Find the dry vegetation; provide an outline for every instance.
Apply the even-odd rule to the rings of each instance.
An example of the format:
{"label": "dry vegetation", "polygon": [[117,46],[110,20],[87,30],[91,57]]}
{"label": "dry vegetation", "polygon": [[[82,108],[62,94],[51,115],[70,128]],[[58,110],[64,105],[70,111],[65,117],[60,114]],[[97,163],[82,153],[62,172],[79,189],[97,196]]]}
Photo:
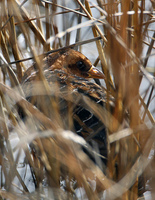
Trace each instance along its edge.
{"label": "dry vegetation", "polygon": [[[1,29],[0,36],[0,139],[0,199],[107,199],[144,199],[143,194],[149,195],[148,199],[155,199],[155,159],[154,155],[155,127],[155,103],[154,82],[155,68],[149,68],[148,62],[155,64],[153,60],[155,49],[154,43],[155,37],[153,9],[155,5],[154,0],[150,1],[124,0],[120,1],[108,0],[85,1],[81,0],[55,0],[51,1],[31,0],[24,1],[14,0],[0,0],[0,25]],[[81,146],[86,146],[86,142],[61,126],[61,116],[59,115],[57,102],[53,98],[52,106],[53,114],[51,120],[25,100],[20,83],[25,70],[35,61],[40,67],[40,55],[44,55],[67,47],[73,47],[88,56],[94,65],[101,67],[106,77],[105,85],[107,89],[107,105],[103,112],[93,106],[91,102],[86,102],[107,126],[108,142],[108,161],[107,168],[105,173],[91,161],[87,155],[82,150]],[[27,120],[23,121],[18,114],[16,102],[27,111]],[[115,109],[111,115],[109,111],[109,97],[111,93],[115,99]],[[48,88],[42,76],[43,85],[48,93]],[[70,115],[68,122],[68,130],[72,120]],[[145,87],[140,90],[142,82]],[[43,106],[47,106],[43,101]]]}

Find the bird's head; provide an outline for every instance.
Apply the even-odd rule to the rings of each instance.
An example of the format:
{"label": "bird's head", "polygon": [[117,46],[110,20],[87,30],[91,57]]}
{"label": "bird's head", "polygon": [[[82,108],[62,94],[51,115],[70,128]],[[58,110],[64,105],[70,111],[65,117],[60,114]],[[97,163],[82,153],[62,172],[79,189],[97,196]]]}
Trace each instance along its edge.
{"label": "bird's head", "polygon": [[62,52],[51,54],[48,56],[48,60],[47,58],[46,61],[51,70],[58,69],[62,69],[69,73],[76,75],[80,77],[87,78],[94,78],[103,79],[105,78],[104,74],[95,67],[92,64],[88,58],[81,53],[72,49],[69,49],[69,50]]}

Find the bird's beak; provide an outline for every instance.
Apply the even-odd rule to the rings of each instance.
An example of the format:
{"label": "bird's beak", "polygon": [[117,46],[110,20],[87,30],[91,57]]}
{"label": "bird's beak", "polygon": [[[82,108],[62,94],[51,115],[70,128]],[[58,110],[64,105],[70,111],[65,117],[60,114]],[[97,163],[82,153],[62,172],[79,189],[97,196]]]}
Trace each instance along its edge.
{"label": "bird's beak", "polygon": [[95,67],[93,65],[87,73],[90,79],[91,78],[104,79],[105,79],[105,75],[99,70]]}

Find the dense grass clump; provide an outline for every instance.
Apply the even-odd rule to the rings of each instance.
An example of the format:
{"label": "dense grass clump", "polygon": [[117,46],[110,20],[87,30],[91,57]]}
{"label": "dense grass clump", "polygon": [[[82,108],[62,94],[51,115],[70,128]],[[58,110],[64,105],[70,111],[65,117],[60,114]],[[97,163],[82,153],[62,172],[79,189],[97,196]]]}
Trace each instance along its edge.
{"label": "dense grass clump", "polygon": [[[155,31],[153,26],[155,5],[154,1],[142,1],[84,0],[64,1],[59,0],[47,1],[35,0],[37,1],[1,0],[0,5],[0,25],[1,29],[0,36],[0,152],[0,199],[118,199],[144,199],[144,193],[146,199],[155,199],[155,177],[154,173],[155,159],[154,150],[155,134],[155,95],[154,91],[155,83],[154,78],[155,72],[154,49]],[[58,83],[51,89],[47,83],[41,69],[43,57],[52,52],[63,50],[68,48],[73,48],[81,52],[88,57],[95,66],[101,68],[105,75],[105,81],[94,80],[106,91],[106,102],[105,107],[102,111],[94,102],[84,97],[84,103],[106,124],[108,148],[107,166],[103,166],[104,170],[98,166],[101,161],[100,156],[93,153],[97,166],[87,154],[98,150],[97,146],[89,146],[85,140],[71,131],[72,121],[72,109],[69,105],[68,118],[66,123],[67,128],[63,126],[63,119],[59,112],[59,106],[57,99],[62,98],[58,90]],[[40,73],[41,87],[36,85],[37,95],[49,95],[49,90],[52,90],[51,106],[52,112],[51,118],[47,117],[45,113],[33,106],[33,101],[27,102],[21,83],[24,72],[35,62]],[[69,93],[67,98],[68,104],[76,99]],[[19,106],[26,114],[24,120],[19,112]],[[111,98],[114,99],[115,106],[111,112]],[[47,105],[43,99],[42,106],[46,111]]]}

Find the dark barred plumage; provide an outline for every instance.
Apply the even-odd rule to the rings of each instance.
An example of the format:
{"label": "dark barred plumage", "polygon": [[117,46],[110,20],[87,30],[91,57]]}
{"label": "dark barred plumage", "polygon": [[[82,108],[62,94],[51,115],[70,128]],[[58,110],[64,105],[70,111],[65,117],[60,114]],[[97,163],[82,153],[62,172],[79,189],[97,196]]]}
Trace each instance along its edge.
{"label": "dark barred plumage", "polygon": [[[89,108],[90,105],[85,106],[86,104],[82,98],[85,97],[89,98],[91,102],[99,105],[103,107],[105,106],[106,97],[106,93],[103,88],[96,84],[86,79],[87,77],[98,78],[104,78],[104,76],[101,72],[94,68],[92,70],[92,65],[90,61],[82,54],[73,50],[69,50],[65,52],[51,54],[44,59],[44,63],[42,69],[44,77],[47,82],[50,89],[50,93],[44,93],[43,83],[38,81],[40,80],[37,68],[35,64],[26,71],[22,81],[23,89],[25,93],[27,100],[33,103],[40,110],[46,115],[51,118],[54,117],[52,112],[51,105],[52,100],[56,102],[59,113],[61,119],[63,123],[63,128],[70,129],[75,132],[79,135],[86,139],[91,145],[94,140],[98,145],[100,153],[103,157],[107,157],[107,148],[106,129],[104,125],[100,120]],[[67,120],[69,117],[73,119],[72,127],[68,127]],[[47,107],[46,111],[44,110],[45,106]],[[103,161],[106,162],[106,159]],[[50,100],[49,95],[51,98]]]}

